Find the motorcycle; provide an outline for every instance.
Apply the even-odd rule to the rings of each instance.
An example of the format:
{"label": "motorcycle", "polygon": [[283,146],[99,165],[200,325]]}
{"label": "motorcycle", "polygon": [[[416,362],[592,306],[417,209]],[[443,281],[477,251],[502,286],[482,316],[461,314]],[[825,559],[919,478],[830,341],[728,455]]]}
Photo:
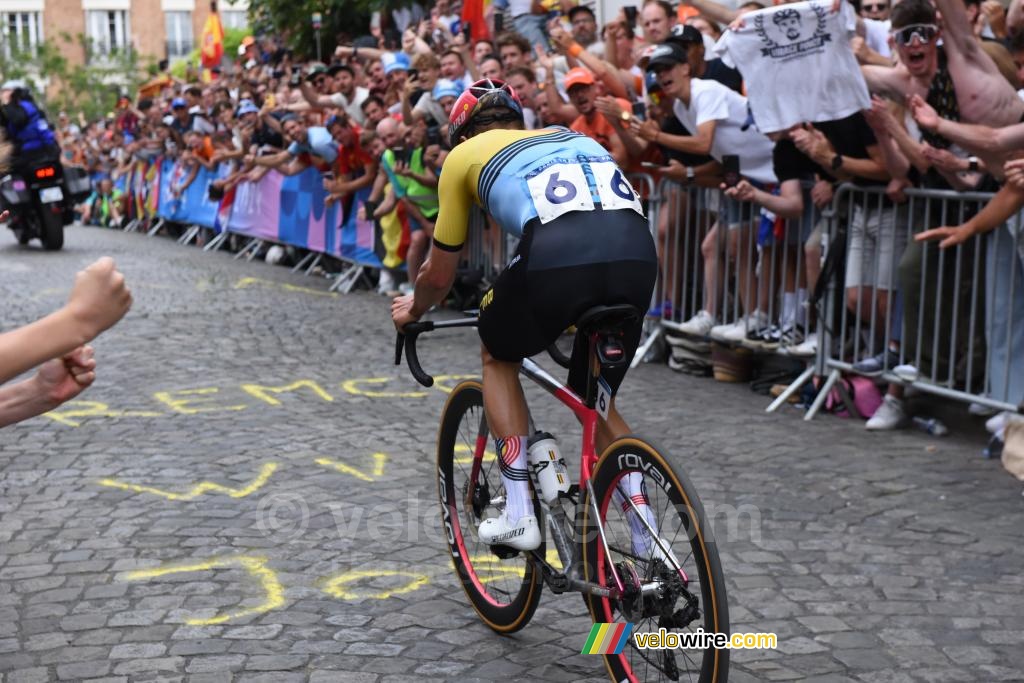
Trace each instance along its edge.
{"label": "motorcycle", "polygon": [[73,207],[75,203],[83,201],[91,191],[88,175],[84,170],[71,167],[67,169],[58,161],[32,163],[0,179],[0,195],[6,208],[11,214],[8,225],[14,232],[19,244],[26,245],[33,239],[39,239],[46,250],[56,251],[62,248],[64,239],[63,228],[74,220]]}

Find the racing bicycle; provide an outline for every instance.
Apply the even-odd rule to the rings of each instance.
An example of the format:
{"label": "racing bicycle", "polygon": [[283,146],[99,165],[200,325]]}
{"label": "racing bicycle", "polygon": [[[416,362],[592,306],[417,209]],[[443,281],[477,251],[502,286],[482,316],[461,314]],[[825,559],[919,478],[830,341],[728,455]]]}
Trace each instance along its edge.
{"label": "racing bicycle", "polygon": [[[529,358],[522,361],[521,372],[573,412],[582,426],[579,479],[549,505],[539,496],[536,478],[530,484],[543,538],[540,548],[525,553],[502,545],[490,546],[476,538],[480,522],[503,511],[505,496],[483,406],[482,383],[474,380],[463,381],[452,390],[443,409],[437,443],[437,478],[444,527],[454,568],[475,611],[488,628],[505,635],[528,625],[539,603],[543,584],[553,593],[581,592],[594,623],[632,624],[633,633],[659,631],[729,633],[726,590],[715,539],[695,489],[669,454],[641,437],[630,435],[617,439],[600,455],[594,450],[598,417],[606,414],[611,398],[600,372],[630,362],[621,341],[624,330],[644,313],[631,305],[594,307],[582,314],[575,331],[587,345],[590,371],[583,397],[578,395]],[[620,653],[603,655],[610,678],[615,681],[679,680],[724,683],[728,677],[728,650],[710,647],[702,650],[641,650],[629,639]],[[415,341],[420,334],[441,329],[477,326],[476,317],[441,321],[421,321],[407,325],[396,342],[396,365],[404,353],[414,378],[428,388],[434,381],[419,364]],[[551,356],[564,367],[568,360],[553,347]],[[538,431],[530,414],[530,434]],[[644,535],[646,545],[635,540]]]}

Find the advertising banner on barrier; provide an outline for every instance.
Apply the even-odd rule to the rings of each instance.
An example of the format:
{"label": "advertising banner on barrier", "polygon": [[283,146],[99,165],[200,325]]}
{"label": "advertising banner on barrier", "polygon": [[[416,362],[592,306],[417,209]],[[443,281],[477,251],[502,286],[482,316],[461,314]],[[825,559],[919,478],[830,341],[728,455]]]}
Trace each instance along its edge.
{"label": "advertising banner on barrier", "polygon": [[[171,190],[184,184],[190,171],[181,164],[162,159],[148,175],[152,183],[150,205],[157,215],[167,220],[206,227],[302,248],[334,256],[357,264],[380,268],[381,261],[375,248],[378,240],[377,229],[372,221],[358,219],[358,209],[369,195],[369,187],[358,192],[343,224],[341,221],[343,210],[338,202],[326,207],[326,195],[321,174],[313,168],[292,176],[283,176],[275,171],[268,172],[258,183],[241,183],[226,192],[219,202],[209,200],[209,184],[219,177],[224,177],[229,169],[224,165],[213,171],[200,167],[194,180],[178,197]],[[402,260],[385,248],[394,267],[399,266]]]}

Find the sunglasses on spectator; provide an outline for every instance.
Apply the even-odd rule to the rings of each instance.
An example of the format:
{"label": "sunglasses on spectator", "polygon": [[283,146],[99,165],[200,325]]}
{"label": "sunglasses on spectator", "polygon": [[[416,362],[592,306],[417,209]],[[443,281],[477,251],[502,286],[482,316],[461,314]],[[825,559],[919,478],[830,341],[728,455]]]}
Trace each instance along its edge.
{"label": "sunglasses on spectator", "polygon": [[938,27],[933,24],[913,24],[894,31],[892,33],[895,43],[899,45],[908,45],[912,43],[915,37],[923,44],[931,42],[938,35]]}
{"label": "sunglasses on spectator", "polygon": [[874,12],[883,11],[888,9],[888,3],[881,3],[877,4],[861,4],[862,10],[869,12]]}

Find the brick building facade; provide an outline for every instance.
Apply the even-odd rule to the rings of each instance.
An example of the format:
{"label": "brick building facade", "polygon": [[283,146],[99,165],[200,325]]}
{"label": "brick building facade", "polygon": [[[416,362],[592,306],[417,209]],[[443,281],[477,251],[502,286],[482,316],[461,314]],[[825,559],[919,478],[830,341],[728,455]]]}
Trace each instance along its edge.
{"label": "brick building facade", "polygon": [[[0,0],[0,42],[4,51],[9,54],[13,46],[30,47],[46,40],[53,40],[72,63],[83,63],[88,55],[78,39],[79,34],[86,37],[98,56],[116,50],[132,49],[142,58],[169,59],[173,62],[188,55],[199,42],[203,26],[210,11],[209,0]],[[227,28],[246,25],[247,0],[236,0],[232,3],[222,0],[218,4],[223,25]]]}

